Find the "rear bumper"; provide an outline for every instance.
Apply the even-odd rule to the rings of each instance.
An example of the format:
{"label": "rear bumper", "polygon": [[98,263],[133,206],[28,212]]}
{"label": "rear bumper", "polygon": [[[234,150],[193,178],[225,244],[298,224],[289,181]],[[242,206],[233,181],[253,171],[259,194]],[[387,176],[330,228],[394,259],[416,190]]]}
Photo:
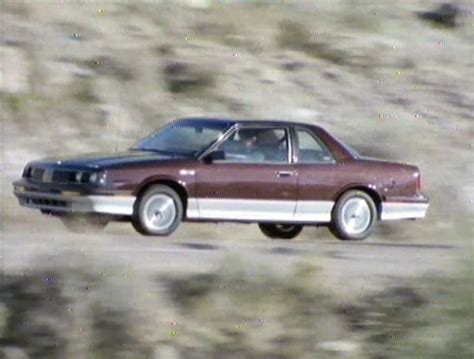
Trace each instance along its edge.
{"label": "rear bumper", "polygon": [[389,220],[412,219],[420,219],[426,217],[427,210],[429,206],[429,201],[427,197],[423,195],[419,195],[419,196],[398,201],[390,201],[382,203],[381,220]]}
{"label": "rear bumper", "polygon": [[13,194],[19,199],[19,204],[25,207],[60,213],[96,213],[116,215],[132,215],[136,197],[132,196],[93,195],[74,195],[72,196],[60,194],[37,192],[31,192],[15,189]]}

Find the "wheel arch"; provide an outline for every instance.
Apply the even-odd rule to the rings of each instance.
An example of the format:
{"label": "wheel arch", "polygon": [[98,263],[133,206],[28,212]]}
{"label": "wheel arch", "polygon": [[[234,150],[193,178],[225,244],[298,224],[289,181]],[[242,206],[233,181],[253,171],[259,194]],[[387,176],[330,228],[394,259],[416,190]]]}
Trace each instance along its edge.
{"label": "wheel arch", "polygon": [[334,198],[334,203],[337,203],[341,196],[348,192],[348,191],[357,190],[364,192],[370,196],[374,202],[377,210],[377,218],[380,219],[382,208],[383,196],[377,191],[373,188],[373,185],[361,184],[353,184],[345,187],[338,192],[337,193]]}
{"label": "wheel arch", "polygon": [[185,183],[170,177],[154,177],[146,180],[141,183],[134,192],[137,199],[146,191],[152,186],[157,185],[164,185],[169,187],[177,193],[181,200],[183,207],[183,212],[186,213],[188,203],[189,193]]}

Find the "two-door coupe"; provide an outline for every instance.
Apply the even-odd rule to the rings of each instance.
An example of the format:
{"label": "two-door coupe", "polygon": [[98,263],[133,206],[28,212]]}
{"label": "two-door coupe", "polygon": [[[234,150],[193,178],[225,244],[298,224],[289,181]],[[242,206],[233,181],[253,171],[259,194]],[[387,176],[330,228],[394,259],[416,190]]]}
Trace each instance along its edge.
{"label": "two-door coupe", "polygon": [[162,236],[172,234],[182,221],[198,221],[215,222],[228,221],[257,223],[264,234],[272,238],[290,239],[296,237],[305,225],[327,225],[336,237],[347,240],[365,239],[372,231],[377,220],[413,219],[425,217],[429,202],[421,191],[421,178],[419,169],[414,166],[363,157],[320,127],[310,124],[279,121],[260,121],[198,118],[187,118],[172,122],[138,143],[127,151],[110,154],[93,154],[75,158],[49,159],[27,163],[20,180],[14,182],[14,193],[22,206],[39,209],[45,214],[57,216],[71,229],[102,228],[111,220],[127,220],[142,234]]}

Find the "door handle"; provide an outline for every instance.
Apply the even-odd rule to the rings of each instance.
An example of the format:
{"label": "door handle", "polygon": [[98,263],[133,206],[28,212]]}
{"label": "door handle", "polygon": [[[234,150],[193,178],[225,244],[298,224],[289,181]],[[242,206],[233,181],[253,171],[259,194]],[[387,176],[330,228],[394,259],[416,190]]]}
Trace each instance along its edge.
{"label": "door handle", "polygon": [[294,172],[290,171],[278,171],[276,173],[278,178],[279,177],[290,177],[294,175]]}

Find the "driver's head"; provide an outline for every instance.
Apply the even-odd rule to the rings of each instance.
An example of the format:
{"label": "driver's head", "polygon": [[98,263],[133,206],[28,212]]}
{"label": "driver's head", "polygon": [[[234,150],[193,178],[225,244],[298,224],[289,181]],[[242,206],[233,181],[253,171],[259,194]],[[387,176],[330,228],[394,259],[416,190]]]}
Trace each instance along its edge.
{"label": "driver's head", "polygon": [[246,148],[254,147],[257,141],[257,139],[258,131],[250,129],[244,129],[239,132],[240,137],[240,140],[244,145]]}
{"label": "driver's head", "polygon": [[257,137],[257,144],[262,145],[273,145],[278,144],[279,140],[275,133],[272,129],[269,129],[264,131],[260,131]]}

